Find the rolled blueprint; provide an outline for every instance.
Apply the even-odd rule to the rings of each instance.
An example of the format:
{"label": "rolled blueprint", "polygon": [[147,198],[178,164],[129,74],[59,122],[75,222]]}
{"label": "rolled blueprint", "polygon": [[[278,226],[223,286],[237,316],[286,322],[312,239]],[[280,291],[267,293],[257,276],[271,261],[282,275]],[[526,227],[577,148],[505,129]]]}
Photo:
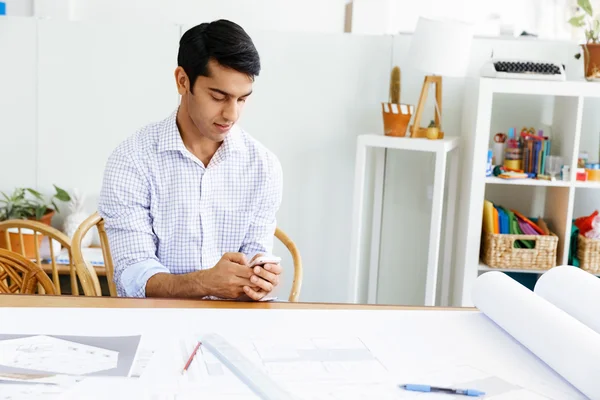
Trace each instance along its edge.
{"label": "rolled blueprint", "polygon": [[592,400],[600,400],[600,379],[598,379],[598,368],[600,357],[600,335],[590,328],[501,272],[493,271],[480,275],[474,284],[472,297],[476,307],[575,387]]}
{"label": "rolled blueprint", "polygon": [[534,292],[600,334],[600,279],[593,275],[576,267],[570,266],[559,266],[551,269],[540,277],[536,284]]}

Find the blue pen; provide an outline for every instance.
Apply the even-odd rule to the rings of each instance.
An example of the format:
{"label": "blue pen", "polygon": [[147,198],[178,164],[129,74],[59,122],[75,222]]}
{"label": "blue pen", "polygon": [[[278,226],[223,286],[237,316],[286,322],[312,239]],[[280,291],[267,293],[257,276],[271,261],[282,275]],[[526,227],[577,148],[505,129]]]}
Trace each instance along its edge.
{"label": "blue pen", "polygon": [[448,388],[434,387],[429,385],[411,384],[404,385],[400,385],[400,387],[410,391],[429,392],[438,392],[476,397],[485,395],[485,392],[480,391],[473,389],[460,389]]}

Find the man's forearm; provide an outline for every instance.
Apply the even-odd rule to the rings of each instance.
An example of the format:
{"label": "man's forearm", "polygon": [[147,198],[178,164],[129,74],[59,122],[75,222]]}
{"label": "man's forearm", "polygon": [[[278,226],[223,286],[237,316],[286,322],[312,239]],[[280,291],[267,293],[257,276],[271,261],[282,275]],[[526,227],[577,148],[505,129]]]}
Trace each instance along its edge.
{"label": "man's forearm", "polygon": [[201,298],[210,295],[209,290],[203,284],[203,275],[207,272],[202,270],[186,274],[175,275],[177,274],[159,273],[153,276],[146,282],[146,297],[179,298]]}

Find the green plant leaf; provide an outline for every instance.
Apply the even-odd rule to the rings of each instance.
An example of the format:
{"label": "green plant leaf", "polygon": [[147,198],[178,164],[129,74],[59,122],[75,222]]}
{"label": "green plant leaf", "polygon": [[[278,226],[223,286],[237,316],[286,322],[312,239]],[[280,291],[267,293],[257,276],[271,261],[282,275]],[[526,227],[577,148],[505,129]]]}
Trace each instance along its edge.
{"label": "green plant leaf", "polygon": [[35,216],[37,220],[39,220],[43,217],[46,212],[47,207],[42,205],[35,209]]}
{"label": "green plant leaf", "polygon": [[56,201],[53,201],[51,202],[55,211],[58,212],[59,209],[56,203],[54,202]]}
{"label": "green plant leaf", "polygon": [[593,14],[592,6],[591,5],[590,0],[578,0],[577,5],[581,8],[589,15],[592,16]]}
{"label": "green plant leaf", "polygon": [[583,15],[572,17],[568,22],[569,24],[575,27],[581,27],[585,26],[585,20],[584,22],[585,16],[585,14],[581,14]]}
{"label": "green plant leaf", "polygon": [[71,200],[71,198],[69,194],[64,190],[54,185],[55,189],[56,189],[56,193],[55,197],[59,200],[65,202],[67,202]]}
{"label": "green plant leaf", "polygon": [[25,190],[34,196],[41,201],[43,201],[43,197],[42,194],[35,190],[30,188],[28,188]]}

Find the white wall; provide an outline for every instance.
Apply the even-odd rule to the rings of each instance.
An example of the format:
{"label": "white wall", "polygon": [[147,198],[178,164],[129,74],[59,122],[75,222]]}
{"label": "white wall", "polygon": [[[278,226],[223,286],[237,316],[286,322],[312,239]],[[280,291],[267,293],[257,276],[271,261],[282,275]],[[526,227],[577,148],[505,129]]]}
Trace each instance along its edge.
{"label": "white wall", "polygon": [[165,24],[135,29],[127,25],[112,24],[108,25],[46,20],[40,20],[37,25],[38,31],[37,74],[38,78],[37,149],[37,186],[48,191],[56,183],[78,188],[86,193],[95,194],[102,178],[103,164],[111,151],[123,138],[131,134],[142,125],[161,118],[174,110],[179,102],[172,73],[176,67],[177,48],[180,32],[179,26]]}
{"label": "white wall", "polygon": [[573,35],[567,22],[575,4],[574,0],[447,0],[421,0],[416,2],[412,0],[353,0],[352,25],[352,32],[363,34],[394,34],[400,32],[413,32],[419,17],[459,19],[475,24],[475,34],[483,36],[520,35],[522,31],[537,34],[539,38],[568,39]]}
{"label": "white wall", "polygon": [[2,57],[0,64],[0,118],[0,191],[12,190],[13,186],[35,186],[37,166],[36,157],[37,100],[36,57],[36,22],[31,19],[11,18],[5,17],[0,24],[0,53]]}
{"label": "white wall", "polygon": [[6,15],[11,16],[33,16],[33,0],[3,0],[4,3],[6,3]]}
{"label": "white wall", "polygon": [[346,0],[186,0],[36,0],[36,16],[51,17],[80,21],[113,22],[196,24],[222,18],[230,19],[247,29],[257,30],[332,32],[344,32],[345,10]]}

